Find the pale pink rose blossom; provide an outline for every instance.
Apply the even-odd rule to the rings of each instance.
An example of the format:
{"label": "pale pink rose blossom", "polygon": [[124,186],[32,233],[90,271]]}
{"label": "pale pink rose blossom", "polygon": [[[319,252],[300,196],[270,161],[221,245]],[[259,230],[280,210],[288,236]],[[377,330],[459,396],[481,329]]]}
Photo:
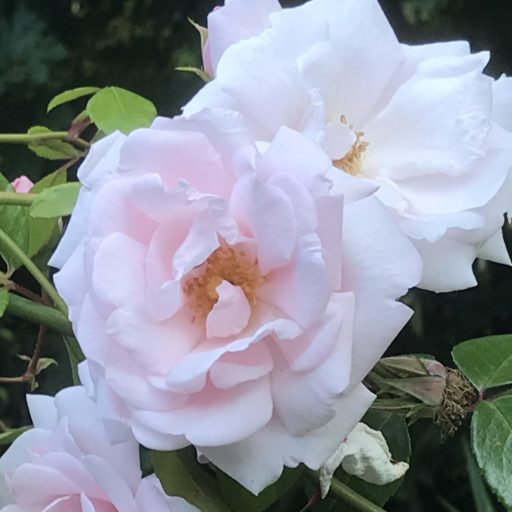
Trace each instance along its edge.
{"label": "pale pink rose blossom", "polygon": [[30,191],[34,185],[34,184],[27,176],[23,175],[21,175],[12,182],[11,185],[16,193],[26,193],[30,192]]}
{"label": "pale pink rose blossom", "polygon": [[[305,134],[323,148],[340,170],[379,185],[377,196],[393,213],[402,228],[419,250],[424,262],[424,272],[420,287],[439,292],[467,288],[477,284],[471,267],[476,257],[511,264],[501,233],[505,212],[511,210],[512,180],[510,173],[512,162],[512,81],[505,77],[497,81],[482,73],[489,60],[488,51],[471,55],[468,43],[462,41],[416,46],[400,44],[376,0],[313,0],[299,7],[274,11],[258,21],[261,33],[255,34],[255,25],[249,21],[237,31],[255,35],[223,48],[222,55],[217,54],[216,79],[206,85],[184,110],[186,116],[207,107],[224,107],[243,113],[253,137],[269,142],[283,125]],[[243,10],[249,15],[265,2],[233,0],[213,15],[223,19],[223,26],[209,25],[210,39],[219,41],[227,27],[244,21]]]}
{"label": "pale pink rose blossom", "polygon": [[375,187],[334,169],[328,156],[302,135],[287,128],[280,129],[271,143],[257,148],[242,130],[238,115],[213,110],[191,120],[158,118],[150,129],[137,130],[127,137],[113,135],[94,145],[78,174],[84,186],[64,239],[51,262],[62,270],[54,277],[59,291],[67,302],[74,329],[88,361],[80,367],[82,380],[98,403],[130,424],[139,443],[156,450],[174,450],[193,444],[200,453],[256,494],[279,477],[284,466],[296,467],[301,462],[317,469],[367,410],[375,397],[360,383],[412,314],[410,309],[395,300],[416,284],[421,272],[419,256],[383,206],[371,195]]}
{"label": "pale pink rose blossom", "polygon": [[129,429],[119,421],[100,419],[96,405],[89,399],[83,387],[72,387],[59,392],[55,398],[41,395],[28,395],[28,404],[34,427],[20,435],[0,459],[0,512],[199,512],[180,498],[170,498],[165,494],[159,481],[154,475],[141,479],[139,447]]}
{"label": "pale pink rose blossom", "polygon": [[203,65],[206,73],[211,77],[215,76],[217,65],[222,55],[228,47],[239,41],[261,33],[266,28],[270,26],[269,19],[270,14],[281,9],[278,0],[226,0],[225,5],[221,7],[217,6],[208,16],[208,37],[203,50]]}

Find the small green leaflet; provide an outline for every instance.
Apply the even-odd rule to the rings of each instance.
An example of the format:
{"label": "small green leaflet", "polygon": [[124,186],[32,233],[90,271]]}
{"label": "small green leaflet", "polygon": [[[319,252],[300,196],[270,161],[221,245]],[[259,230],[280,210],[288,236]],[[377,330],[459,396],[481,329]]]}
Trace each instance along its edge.
{"label": "small green leaflet", "polygon": [[4,289],[6,288],[1,288],[0,291],[0,318],[2,318],[5,312],[9,302],[9,295],[8,290]]}
{"label": "small green leaflet", "polygon": [[72,182],[54,186],[43,190],[34,201],[30,209],[30,216],[34,218],[42,218],[47,219],[66,216],[71,214],[75,205],[81,185],[77,182]]}
{"label": "small green leaflet", "polygon": [[78,99],[82,97],[91,95],[99,91],[101,89],[98,87],[88,86],[86,87],[80,87],[65,91],[55,96],[49,103],[47,107],[47,113],[59,106],[72,101]]}
{"label": "small green leaflet", "polygon": [[138,128],[149,127],[157,114],[156,108],[152,102],[130,91],[117,87],[106,87],[98,92],[88,101],[86,110],[89,116],[99,129],[106,134],[112,133],[118,130],[126,134]]}
{"label": "small green leaflet", "polygon": [[[57,218],[53,219],[42,219],[29,217],[29,246],[27,254],[31,258],[40,252],[42,248],[48,245],[53,237],[58,236],[59,231]],[[66,183],[67,179],[67,175],[66,170],[60,169],[44,177],[34,185],[30,192],[38,194],[48,188]]]}
{"label": "small green leaflet", "polygon": [[512,507],[512,421],[512,395],[504,395],[492,401],[483,401],[476,407],[471,424],[471,434],[472,448],[480,468],[484,473],[486,480],[507,507]]}
{"label": "small green leaflet", "polygon": [[508,384],[512,384],[512,335],[499,335],[469,340],[459,344],[453,349],[452,356],[458,368],[478,390],[496,387]]}
{"label": "small green leaflet", "polygon": [[[67,160],[81,156],[81,152],[71,144],[60,140],[43,140],[28,145],[29,149],[41,158],[52,160]],[[44,126],[33,126],[26,132],[29,134],[53,134],[52,130]]]}

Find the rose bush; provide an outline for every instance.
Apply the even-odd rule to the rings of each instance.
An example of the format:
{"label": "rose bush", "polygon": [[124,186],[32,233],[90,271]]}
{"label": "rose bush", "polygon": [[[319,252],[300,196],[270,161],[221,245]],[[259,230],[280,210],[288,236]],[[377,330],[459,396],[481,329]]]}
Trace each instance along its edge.
{"label": "rose bush", "polygon": [[269,142],[283,125],[304,133],[324,149],[339,170],[373,183],[379,187],[376,195],[393,213],[401,227],[421,253],[424,263],[424,272],[420,286],[437,292],[468,288],[477,284],[471,267],[476,257],[511,264],[501,233],[505,212],[511,209],[512,136],[510,122],[512,115],[512,81],[505,77],[497,81],[482,73],[490,58],[487,52],[471,54],[468,43],[462,41],[416,46],[400,44],[376,0],[312,0],[297,8],[282,9],[273,1],[231,0],[208,16],[209,37],[205,52],[205,66],[216,78],[202,89],[184,110],[187,115],[215,105],[242,112],[253,137]]}
{"label": "rose bush", "polygon": [[5,512],[135,512],[193,512],[198,510],[179,498],[171,498],[165,495],[160,483],[154,475],[141,479],[138,445],[128,428],[120,422],[113,420],[102,421],[97,409],[82,387],[72,387],[62,391],[54,398],[41,395],[28,395],[28,404],[35,427],[23,433],[0,459],[0,511]]}
{"label": "rose bush", "polygon": [[412,310],[396,300],[418,281],[422,270],[419,256],[383,206],[372,196],[375,186],[338,171],[325,153],[300,133],[283,127],[269,144],[256,146],[245,132],[237,114],[210,109],[189,119],[157,119],[151,128],[137,130],[127,137],[116,133],[93,145],[78,174],[83,186],[69,226],[51,264],[62,269],[55,276],[57,287],[69,306],[70,318],[87,360],[80,368],[83,382],[100,406],[130,424],[138,441],[151,449],[172,450],[193,444],[201,454],[256,494],[280,476],[284,465],[294,467],[302,462],[315,469],[321,466],[367,410],[375,397],[360,383],[409,318]]}

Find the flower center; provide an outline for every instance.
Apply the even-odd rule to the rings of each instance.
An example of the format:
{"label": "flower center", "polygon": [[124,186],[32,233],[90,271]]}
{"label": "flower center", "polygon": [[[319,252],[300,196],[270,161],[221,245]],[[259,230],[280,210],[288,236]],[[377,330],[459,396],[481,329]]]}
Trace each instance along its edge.
{"label": "flower center", "polygon": [[233,246],[222,246],[211,254],[205,262],[194,270],[184,283],[183,290],[195,314],[195,317],[206,318],[218,300],[217,288],[223,281],[227,281],[233,285],[241,288],[250,304],[254,305],[256,298],[256,291],[263,278],[260,273],[257,258],[249,254],[243,247]]}
{"label": "flower center", "polygon": [[[348,152],[341,158],[333,161],[333,165],[337,168],[354,176],[361,175],[362,165],[367,147],[370,146],[368,142],[364,141],[364,132],[360,131],[355,131],[356,140]],[[348,125],[348,122],[345,116],[341,116],[340,121],[353,131],[353,125]]]}

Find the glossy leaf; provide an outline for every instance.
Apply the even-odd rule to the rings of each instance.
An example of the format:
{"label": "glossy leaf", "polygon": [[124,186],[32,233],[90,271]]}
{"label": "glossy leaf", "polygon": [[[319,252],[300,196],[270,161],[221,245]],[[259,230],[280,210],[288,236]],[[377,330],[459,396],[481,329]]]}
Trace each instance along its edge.
{"label": "glossy leaf", "polygon": [[511,455],[512,447],[512,395],[505,395],[492,401],[483,401],[476,408],[472,418],[471,429],[472,449],[475,454],[477,462],[490,486],[507,507],[512,507],[512,459]]}
{"label": "glossy leaf", "polygon": [[[42,140],[35,143],[29,144],[28,148],[41,158],[52,160],[67,160],[81,156],[81,152],[70,143],[60,140]],[[34,126],[29,129],[27,133],[32,134],[49,134],[53,133],[53,131],[43,126]]]}
{"label": "glossy leaf", "polygon": [[80,87],[65,91],[55,96],[49,103],[47,107],[47,113],[59,106],[72,101],[78,99],[82,97],[91,95],[99,91],[101,89],[98,87]]}
{"label": "glossy leaf", "polygon": [[512,384],[512,335],[498,335],[466,341],[457,345],[452,352],[453,358],[459,369],[476,388],[480,390],[488,388],[496,387],[508,384]]}
{"label": "glossy leaf", "polygon": [[203,512],[229,512],[229,508],[223,501],[213,478],[195,460],[193,449],[185,449],[180,451],[168,452],[153,452],[152,456],[155,472],[167,493],[174,496],[180,496]]}
{"label": "glossy leaf", "polygon": [[87,113],[91,119],[101,131],[107,134],[114,132],[118,130],[126,134],[137,128],[145,127],[149,127],[157,113],[155,106],[152,102],[130,91],[117,87],[106,87],[94,95],[89,101],[87,105]]}
{"label": "glossy leaf", "polygon": [[0,319],[4,314],[9,302],[9,295],[8,291],[4,288],[0,288]]}
{"label": "glossy leaf", "polygon": [[34,218],[41,218],[48,219],[66,216],[71,214],[76,202],[81,184],[76,182],[59,185],[43,190],[34,201],[30,209],[30,216]]}

